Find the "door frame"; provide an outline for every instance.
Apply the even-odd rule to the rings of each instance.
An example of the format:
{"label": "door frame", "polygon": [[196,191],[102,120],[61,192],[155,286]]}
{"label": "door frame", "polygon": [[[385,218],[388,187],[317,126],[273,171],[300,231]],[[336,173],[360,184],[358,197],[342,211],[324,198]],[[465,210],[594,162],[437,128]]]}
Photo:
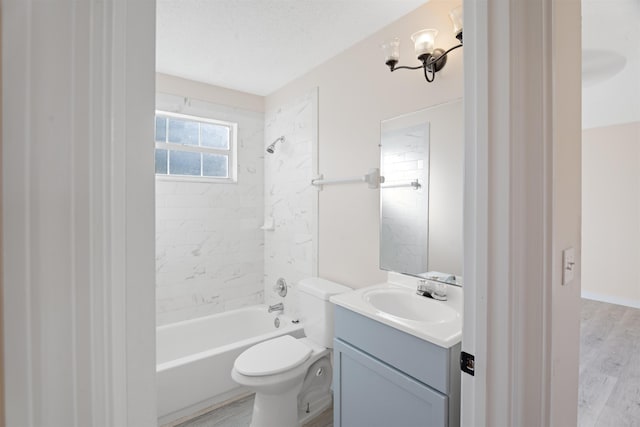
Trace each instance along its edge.
{"label": "door frame", "polygon": [[475,377],[462,373],[462,426],[516,425],[576,425],[577,415],[580,285],[578,255],[576,280],[566,286],[562,286],[562,249],[569,247],[580,248],[580,188],[581,91],[580,0],[489,0],[483,1],[465,0],[465,212],[464,216],[465,260],[465,300],[462,350],[475,355]]}
{"label": "door frame", "polygon": [[[155,421],[154,299],[153,220],[153,157],[151,129],[154,96],[155,2],[118,0],[58,1],[48,10],[47,3],[34,0],[4,0],[3,40],[12,39],[3,49],[3,85],[3,123],[3,246],[13,250],[4,254],[5,385],[13,392],[6,397],[7,424],[33,426],[44,418],[69,417],[78,425],[152,425]],[[579,252],[580,64],[580,0],[465,0],[465,108],[466,144],[465,209],[465,325],[462,349],[476,355],[476,376],[463,375],[463,425],[573,425],[576,419],[579,285],[579,255],[577,279],[569,286],[561,286],[561,249],[573,245]],[[64,83],[75,97],[68,110],[55,111],[73,138],[53,137],[71,156],[61,158],[73,172],[59,190],[81,189],[88,199],[71,198],[66,211],[50,210],[47,218],[34,211],[33,201],[50,208],[59,206],[55,200],[43,200],[38,187],[50,184],[31,162],[38,159],[36,136],[49,129],[46,103],[60,102],[42,81]],[[36,254],[34,244],[46,237],[42,227],[69,226],[73,232],[57,253]],[[62,380],[43,369],[53,351],[74,374]],[[46,266],[71,259],[67,272],[53,274]],[[68,325],[49,324],[60,313],[71,313]],[[68,342],[54,339],[59,331],[73,331]],[[44,165],[53,177],[66,170]],[[92,234],[90,241],[79,239],[88,228]],[[86,117],[90,126],[76,118]]]}
{"label": "door frame", "polygon": [[10,426],[65,425],[74,426],[148,426],[157,424],[155,401],[155,335],[154,172],[153,130],[155,92],[155,1],[99,0],[75,1],[3,0],[2,28],[3,178],[3,247],[12,249],[3,253],[5,380],[6,389],[12,391],[5,395],[6,424]]}
{"label": "door frame", "polygon": [[[3,253],[4,247],[2,243],[3,230],[2,209],[3,204],[2,193],[2,179],[0,178],[0,427],[5,427],[5,411],[4,407],[5,401],[4,361],[4,327],[3,320],[4,316],[3,303],[4,274],[3,265]],[[2,176],[2,103],[0,103],[0,177]],[[0,30],[0,99],[2,99],[2,48],[2,35]],[[2,0],[0,0],[0,23],[2,20]]]}

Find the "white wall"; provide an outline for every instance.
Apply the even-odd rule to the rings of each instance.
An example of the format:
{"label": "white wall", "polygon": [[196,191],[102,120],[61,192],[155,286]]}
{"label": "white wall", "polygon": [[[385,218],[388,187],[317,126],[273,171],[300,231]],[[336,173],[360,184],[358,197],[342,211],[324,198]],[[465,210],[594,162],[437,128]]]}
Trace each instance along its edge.
{"label": "white wall", "polygon": [[[300,279],[316,275],[317,269],[317,208],[318,192],[310,183],[317,171],[317,116],[318,94],[315,88],[287,104],[267,110],[265,120],[265,146],[281,136],[285,137],[284,143],[277,143],[274,154],[265,154],[264,162],[265,174],[264,186],[265,222],[267,226],[273,221],[274,230],[264,230],[265,247],[264,270],[265,300],[270,304],[283,301],[286,312],[295,318],[299,317],[298,306],[297,284]],[[288,285],[288,294],[284,299],[278,296],[272,289],[280,277],[285,279]]]}
{"label": "white wall", "polygon": [[586,297],[640,308],[640,272],[637,267],[640,259],[640,122],[583,130],[582,151],[582,195],[582,252],[583,256],[582,277],[582,295]]}
{"label": "white wall", "polygon": [[[592,86],[583,87],[583,100],[582,107],[583,129],[599,128],[615,124],[621,124],[640,120],[640,103],[637,98],[640,93],[640,80],[637,76],[640,72],[640,58],[634,58],[630,56],[629,61],[620,73],[611,79]],[[621,93],[634,94],[634,96],[620,96]],[[636,45],[636,49],[640,50],[640,41]]]}
{"label": "white wall", "polygon": [[[314,87],[319,87],[319,170],[327,179],[361,175],[379,165],[380,122],[385,119],[462,97],[462,50],[453,51],[446,66],[438,75],[434,83],[428,84],[420,71],[399,70],[391,73],[384,64],[380,44],[394,37],[401,39],[401,64],[417,64],[410,38],[411,33],[424,28],[440,28],[437,46],[448,48],[458,43],[452,33],[448,12],[458,2],[434,0],[328,61],[307,74],[267,97],[265,103],[267,110],[290,103]],[[378,268],[379,246],[379,194],[362,184],[326,187],[320,194],[319,207],[319,275],[357,288],[386,280],[386,274]]]}
{"label": "white wall", "polygon": [[156,73],[156,87],[159,92],[208,101],[219,104],[256,112],[264,112],[264,97],[198,82],[178,77],[160,73]]}
{"label": "white wall", "polygon": [[582,130],[640,121],[640,47],[640,8],[636,0],[616,0],[615,4],[599,0],[582,0],[582,50],[583,54],[582,97]]}
{"label": "white wall", "polygon": [[[264,114],[260,111],[262,107],[262,98],[158,74],[157,92],[171,92],[157,94],[156,104],[159,109],[238,123],[238,183],[220,183],[186,182],[164,177],[156,179],[156,280],[157,324],[159,325],[220,312],[248,305],[263,303],[264,237],[261,227],[263,218],[263,171]],[[221,105],[218,100],[222,101],[230,105]]]}

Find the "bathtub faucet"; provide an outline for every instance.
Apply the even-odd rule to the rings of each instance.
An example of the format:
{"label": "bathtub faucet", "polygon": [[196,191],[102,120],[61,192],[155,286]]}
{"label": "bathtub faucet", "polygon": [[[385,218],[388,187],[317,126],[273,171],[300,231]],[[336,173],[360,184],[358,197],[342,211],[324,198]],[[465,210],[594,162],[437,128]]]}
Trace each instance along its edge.
{"label": "bathtub faucet", "polygon": [[284,306],[282,302],[269,306],[268,311],[270,313],[272,313],[274,311],[280,311],[280,312],[284,311]]}

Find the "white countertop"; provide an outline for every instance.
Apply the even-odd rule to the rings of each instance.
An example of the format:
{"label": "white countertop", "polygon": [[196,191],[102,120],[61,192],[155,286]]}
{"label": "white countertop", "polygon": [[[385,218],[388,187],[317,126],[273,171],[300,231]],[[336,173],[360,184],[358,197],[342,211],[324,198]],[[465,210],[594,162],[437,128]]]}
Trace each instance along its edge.
{"label": "white countertop", "polygon": [[[406,290],[415,293],[418,278],[398,280],[405,283],[387,282],[332,296],[329,300],[335,304],[409,334],[445,348],[449,348],[460,342],[462,334],[463,292],[459,286],[447,285],[447,301],[433,301],[437,304],[443,304],[454,310],[458,314],[452,319],[440,322],[429,322],[414,320],[392,315],[376,308],[365,300],[365,294],[373,290]],[[416,298],[427,298],[422,296],[415,295]]]}

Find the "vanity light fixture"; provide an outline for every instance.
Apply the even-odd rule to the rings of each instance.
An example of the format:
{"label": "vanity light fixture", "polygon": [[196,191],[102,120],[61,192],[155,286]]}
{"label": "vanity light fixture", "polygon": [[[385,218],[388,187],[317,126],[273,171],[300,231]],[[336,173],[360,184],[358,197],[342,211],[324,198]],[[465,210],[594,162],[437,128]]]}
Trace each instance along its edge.
{"label": "vanity light fixture", "polygon": [[414,67],[404,66],[396,66],[399,60],[399,52],[400,40],[396,38],[382,45],[385,56],[385,62],[392,72],[399,69],[417,70],[422,69],[427,82],[433,82],[435,78],[435,74],[445,66],[447,59],[447,55],[452,51],[463,46],[463,14],[462,5],[453,9],[449,14],[451,20],[453,25],[455,36],[461,43],[447,50],[435,48],[435,40],[438,34],[438,30],[434,29],[427,29],[416,32],[411,37],[418,60],[422,62],[422,65]]}

